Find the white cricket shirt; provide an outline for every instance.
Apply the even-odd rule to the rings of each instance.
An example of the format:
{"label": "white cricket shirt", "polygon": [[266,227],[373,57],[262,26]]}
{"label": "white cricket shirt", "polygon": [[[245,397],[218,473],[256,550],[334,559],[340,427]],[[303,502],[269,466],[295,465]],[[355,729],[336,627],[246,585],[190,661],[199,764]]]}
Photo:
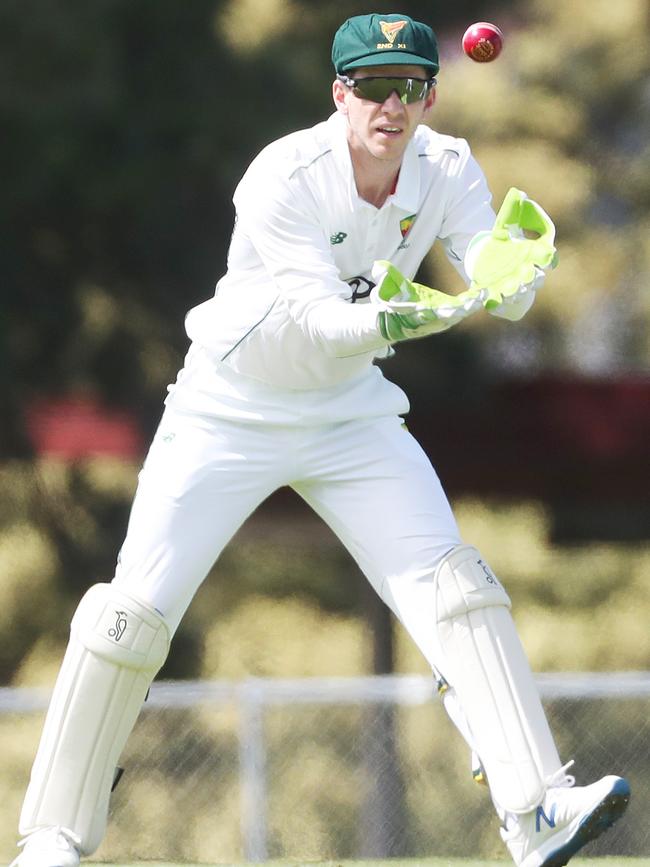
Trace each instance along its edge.
{"label": "white cricket shirt", "polygon": [[371,271],[376,259],[388,259],[411,279],[436,240],[442,243],[450,260],[465,279],[462,262],[467,244],[476,232],[493,227],[494,217],[488,185],[465,140],[442,135],[421,124],[405,152],[396,188],[380,209],[359,198],[347,142],[345,116],[337,112],[326,121],[273,142],[255,158],[234,193],[236,217],[225,276],[218,282],[214,297],[189,311],[185,326],[192,343],[186,362],[166,401],[173,406],[217,415],[282,424],[308,424],[406,412],[409,404],[402,390],[384,378],[374,361],[392,352],[377,328],[377,309],[367,300],[373,285]]}

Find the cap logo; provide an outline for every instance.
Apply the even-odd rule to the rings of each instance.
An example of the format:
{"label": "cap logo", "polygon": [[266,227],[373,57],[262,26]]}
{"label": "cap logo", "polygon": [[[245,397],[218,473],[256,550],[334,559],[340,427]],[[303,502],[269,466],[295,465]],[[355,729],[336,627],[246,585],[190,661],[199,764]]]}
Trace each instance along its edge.
{"label": "cap logo", "polygon": [[408,22],[403,20],[393,22],[381,21],[379,22],[381,30],[385,38],[390,43],[391,47],[395,41],[397,34],[406,26]]}

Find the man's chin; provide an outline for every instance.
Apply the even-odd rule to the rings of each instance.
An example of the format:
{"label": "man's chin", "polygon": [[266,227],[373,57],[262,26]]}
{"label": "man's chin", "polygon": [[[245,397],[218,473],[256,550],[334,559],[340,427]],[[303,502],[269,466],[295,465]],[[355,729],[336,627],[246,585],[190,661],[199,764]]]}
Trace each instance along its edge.
{"label": "man's chin", "polygon": [[374,141],[370,149],[370,151],[375,158],[381,160],[393,161],[402,157],[406,146],[407,141],[405,137],[382,141]]}

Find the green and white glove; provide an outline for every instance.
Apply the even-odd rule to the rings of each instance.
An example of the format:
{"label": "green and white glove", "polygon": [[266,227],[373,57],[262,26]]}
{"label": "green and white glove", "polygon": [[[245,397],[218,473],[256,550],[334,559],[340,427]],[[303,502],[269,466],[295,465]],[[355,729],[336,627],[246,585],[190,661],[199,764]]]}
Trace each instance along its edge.
{"label": "green and white glove", "polygon": [[555,227],[551,219],[541,206],[527,197],[525,193],[512,187],[508,192],[498,213],[492,230],[479,232],[472,238],[465,254],[464,263],[465,270],[471,281],[470,288],[483,291],[485,308],[490,312],[511,319],[520,318],[531,306],[535,296],[535,291],[543,282],[545,270],[555,266],[557,257],[555,245]]}
{"label": "green and white glove", "polygon": [[371,301],[381,308],[378,314],[378,326],[383,337],[391,343],[424,336],[445,331],[471,314],[481,309],[483,297],[481,291],[471,288],[456,296],[410,281],[388,261],[379,260],[374,263],[372,275],[376,284],[371,293]]}

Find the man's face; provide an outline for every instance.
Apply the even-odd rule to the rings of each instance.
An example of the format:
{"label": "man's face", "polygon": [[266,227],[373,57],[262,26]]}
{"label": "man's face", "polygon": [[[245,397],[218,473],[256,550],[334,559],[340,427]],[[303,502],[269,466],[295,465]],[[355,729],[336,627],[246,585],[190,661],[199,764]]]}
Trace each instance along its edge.
{"label": "man's face", "polygon": [[[333,85],[333,97],[336,108],[348,118],[348,141],[353,152],[362,152],[379,160],[400,161],[408,143],[412,137],[418,124],[422,123],[435,101],[435,89],[431,89],[425,99],[405,105],[394,90],[381,104],[356,95],[351,88],[337,79]],[[357,80],[374,77],[426,79],[430,77],[423,66],[385,65],[351,70],[347,77]]]}

